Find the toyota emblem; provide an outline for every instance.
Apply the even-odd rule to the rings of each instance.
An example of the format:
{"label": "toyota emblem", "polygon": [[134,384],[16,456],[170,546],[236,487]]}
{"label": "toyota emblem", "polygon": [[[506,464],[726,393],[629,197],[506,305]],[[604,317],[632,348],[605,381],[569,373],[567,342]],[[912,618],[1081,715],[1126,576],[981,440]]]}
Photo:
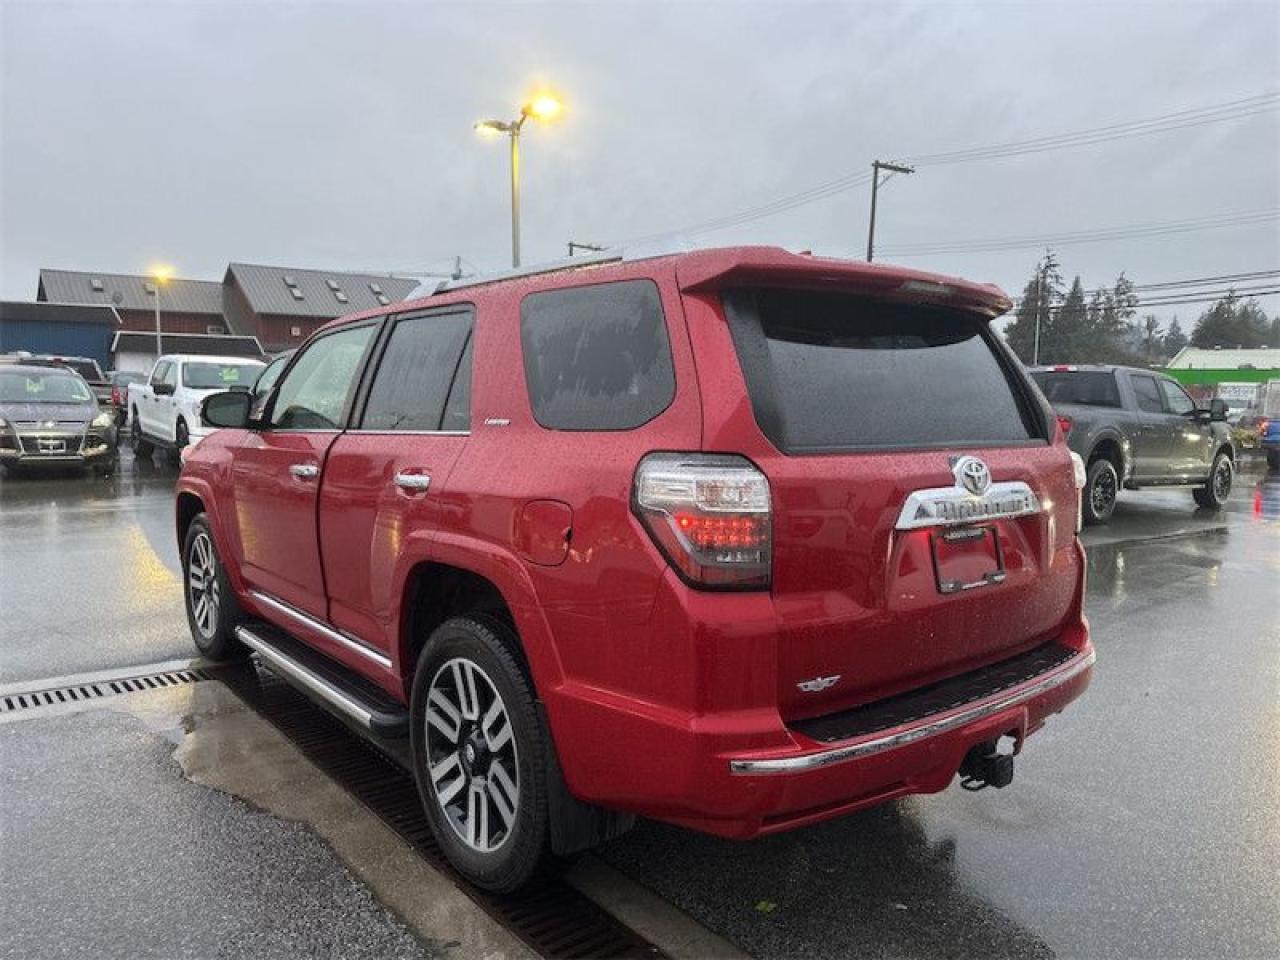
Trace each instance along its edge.
{"label": "toyota emblem", "polygon": [[953,472],[957,486],[976,496],[981,496],[986,492],[991,483],[990,471],[985,463],[979,458],[972,456],[962,456],[954,463]]}

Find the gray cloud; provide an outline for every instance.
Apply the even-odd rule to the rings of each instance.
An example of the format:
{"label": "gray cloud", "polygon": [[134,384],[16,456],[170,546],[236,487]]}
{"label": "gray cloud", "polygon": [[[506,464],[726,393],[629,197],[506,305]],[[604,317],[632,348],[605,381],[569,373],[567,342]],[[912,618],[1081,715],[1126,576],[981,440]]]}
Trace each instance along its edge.
{"label": "gray cloud", "polygon": [[[1280,25],[1275,4],[598,4],[2,3],[0,13],[0,294],[32,298],[39,266],[136,271],[161,258],[187,276],[217,278],[229,259],[333,268],[444,269],[454,253],[482,268],[502,267],[508,255],[507,158],[502,142],[481,142],[470,127],[478,117],[511,115],[540,78],[564,92],[569,108],[559,124],[526,130],[524,259],[559,257],[567,240],[612,241],[671,229],[749,208],[866,167],[871,160],[1022,139],[1173,112],[1280,89]],[[930,169],[893,181],[883,192],[878,245],[1041,234],[1280,207],[1280,112],[1240,121],[1041,155]],[[1168,238],[1062,247],[1063,268],[1094,286],[1122,271],[1146,281],[1280,267],[1280,233],[1273,223]],[[702,243],[761,242],[860,257],[865,243],[867,189],[862,187],[792,211],[697,238]],[[913,257],[908,263],[1017,287],[1030,272],[1037,250]]]}

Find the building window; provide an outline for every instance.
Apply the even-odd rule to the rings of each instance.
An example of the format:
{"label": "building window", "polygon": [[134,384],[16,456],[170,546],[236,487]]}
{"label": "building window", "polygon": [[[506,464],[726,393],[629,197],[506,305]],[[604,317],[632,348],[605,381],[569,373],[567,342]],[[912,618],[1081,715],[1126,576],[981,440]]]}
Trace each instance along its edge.
{"label": "building window", "polygon": [[295,337],[299,337],[303,334],[300,326],[291,326],[290,331],[291,336]]}
{"label": "building window", "polygon": [[104,292],[104,284],[101,278],[93,278],[91,281],[91,286],[94,291],[99,292]]}
{"label": "building window", "polygon": [[144,289],[147,295],[155,295],[156,291],[156,287],[154,283],[148,282],[144,282]]}

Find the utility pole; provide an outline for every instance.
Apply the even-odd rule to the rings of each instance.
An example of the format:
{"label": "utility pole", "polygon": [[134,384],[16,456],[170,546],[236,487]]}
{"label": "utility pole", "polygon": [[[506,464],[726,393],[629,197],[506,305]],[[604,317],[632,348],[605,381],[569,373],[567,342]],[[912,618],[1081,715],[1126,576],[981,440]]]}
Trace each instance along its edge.
{"label": "utility pole", "polygon": [[869,228],[866,259],[870,263],[873,259],[874,237],[875,231],[878,187],[880,182],[880,172],[884,170],[893,173],[911,174],[916,171],[912,168],[876,160],[872,162],[873,174]]}
{"label": "utility pole", "polygon": [[575,254],[576,249],[589,252],[602,252],[608,248],[600,245],[578,242],[570,240],[568,243],[568,255],[571,259]]}

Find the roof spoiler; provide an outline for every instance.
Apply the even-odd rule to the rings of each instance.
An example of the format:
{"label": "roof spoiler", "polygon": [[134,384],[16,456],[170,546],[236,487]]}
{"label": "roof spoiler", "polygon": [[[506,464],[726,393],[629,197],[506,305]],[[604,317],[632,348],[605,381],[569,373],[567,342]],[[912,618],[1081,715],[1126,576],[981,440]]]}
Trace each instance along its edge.
{"label": "roof spoiler", "polygon": [[733,248],[695,252],[681,259],[676,269],[681,290],[698,292],[734,284],[778,284],[849,290],[885,299],[942,305],[975,312],[992,319],[1011,309],[1012,302],[998,287],[894,266],[792,253],[773,247]]}

